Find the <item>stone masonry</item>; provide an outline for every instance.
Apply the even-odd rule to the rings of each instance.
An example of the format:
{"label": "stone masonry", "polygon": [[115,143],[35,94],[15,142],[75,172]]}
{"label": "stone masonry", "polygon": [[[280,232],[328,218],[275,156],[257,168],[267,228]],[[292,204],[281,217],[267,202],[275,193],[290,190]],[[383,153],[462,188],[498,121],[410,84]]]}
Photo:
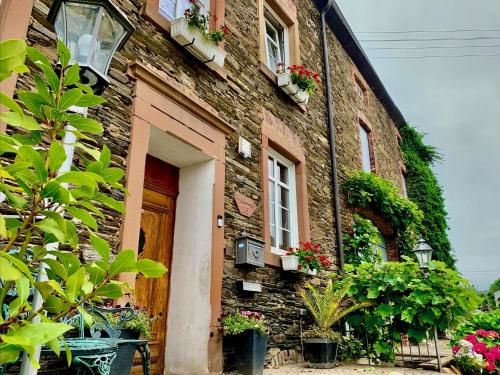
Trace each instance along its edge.
{"label": "stone masonry", "polygon": [[[236,128],[236,132],[228,139],[226,149],[225,215],[225,259],[222,303],[226,313],[241,308],[262,312],[266,315],[270,330],[268,362],[295,360],[300,360],[300,303],[297,292],[306,280],[319,284],[323,274],[316,278],[286,273],[280,269],[268,266],[261,269],[241,269],[234,266],[234,240],[244,231],[257,238],[263,237],[263,202],[260,152],[261,112],[264,107],[286,124],[302,142],[306,159],[311,240],[318,243],[334,262],[332,270],[336,269],[335,233],[325,98],[323,87],[310,99],[306,112],[299,108],[258,70],[258,14],[255,0],[226,0],[225,22],[231,32],[224,46],[228,54],[226,61],[227,79],[220,78],[184,51],[154,24],[142,16],[143,0],[114,0],[115,4],[124,12],[137,29],[123,49],[115,55],[109,73],[111,83],[104,93],[108,102],[90,112],[90,116],[98,118],[104,125],[105,133],[98,141],[108,145],[113,153],[113,164],[125,167],[130,135],[131,99],[135,84],[126,74],[128,65],[135,61],[150,64],[192,90],[217,110],[222,118]],[[378,174],[401,185],[400,168],[402,160],[398,144],[397,130],[386,110],[368,87],[368,102],[360,101],[355,91],[353,72],[356,68],[343,47],[329,29],[330,60],[339,171],[341,181],[351,169],[361,169],[357,115],[361,111],[372,127]],[[318,11],[311,0],[293,0],[298,12],[301,63],[323,75],[322,51]],[[55,35],[46,19],[51,0],[35,0],[28,36],[28,42],[55,57]],[[122,219],[119,215],[106,211],[109,221],[101,226],[107,239],[118,249],[118,234]],[[251,217],[242,216],[237,208],[234,199],[234,193],[240,193],[255,200],[257,209]],[[248,296],[236,291],[236,280],[256,280],[262,284],[262,293]],[[238,136],[243,136],[252,143],[252,157],[243,160],[238,154]],[[342,198],[343,228],[350,226],[351,214]],[[17,83],[21,89],[33,83],[21,78]],[[92,252],[82,247],[82,258],[92,257]]]}

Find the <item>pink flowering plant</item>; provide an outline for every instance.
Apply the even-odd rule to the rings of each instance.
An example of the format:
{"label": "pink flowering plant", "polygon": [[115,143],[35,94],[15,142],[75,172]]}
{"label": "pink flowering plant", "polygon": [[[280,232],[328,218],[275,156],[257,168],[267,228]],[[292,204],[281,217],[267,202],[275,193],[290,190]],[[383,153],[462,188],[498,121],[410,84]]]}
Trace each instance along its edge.
{"label": "pink flowering plant", "polygon": [[244,332],[245,331],[254,329],[263,335],[267,333],[265,318],[263,314],[256,312],[244,310],[240,310],[240,311],[234,314],[228,314],[223,318],[222,323],[223,335],[236,335]]}
{"label": "pink flowering plant", "polygon": [[480,329],[476,331],[475,334],[469,334],[452,347],[452,351],[454,356],[454,361],[457,366],[464,375],[480,373],[493,373],[500,369],[500,337],[497,331]]}
{"label": "pink flowering plant", "polygon": [[[207,38],[213,42],[213,43],[218,44],[223,41],[228,34],[229,30],[226,25],[222,25],[219,30],[208,31],[209,29],[210,14],[204,14],[200,12],[200,8],[198,4],[198,0],[189,0],[191,7],[184,10],[184,16],[188,23],[188,25],[197,29]],[[214,20],[217,20],[216,16],[214,16]]]}
{"label": "pink flowering plant", "polygon": [[298,270],[304,269],[306,271],[313,271],[315,270],[319,271],[323,268],[329,268],[331,263],[326,255],[320,255],[320,244],[314,244],[314,245],[310,242],[300,242],[298,248],[289,248],[286,255],[296,255],[299,259],[299,263]]}

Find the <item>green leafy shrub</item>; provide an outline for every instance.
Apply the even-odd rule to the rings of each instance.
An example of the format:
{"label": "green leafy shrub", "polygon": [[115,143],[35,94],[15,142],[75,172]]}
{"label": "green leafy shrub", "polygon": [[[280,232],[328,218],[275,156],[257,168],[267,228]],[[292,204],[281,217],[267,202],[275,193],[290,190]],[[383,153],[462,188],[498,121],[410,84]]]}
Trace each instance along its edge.
{"label": "green leafy shrub", "polygon": [[364,218],[355,213],[352,228],[352,233],[345,233],[343,236],[343,240],[346,263],[356,265],[363,263],[374,263],[379,264],[383,261],[377,246],[380,240],[380,235],[379,231],[370,220]]}
{"label": "green leafy shrub", "polygon": [[469,334],[473,334],[479,330],[494,331],[500,332],[500,309],[489,312],[477,312],[464,319],[452,332],[453,339],[452,342],[457,343],[461,339]]}
{"label": "green leafy shrub", "polygon": [[407,193],[409,198],[418,205],[419,209],[424,213],[421,229],[421,233],[428,243],[435,251],[433,255],[434,259],[445,262],[450,267],[454,267],[455,261],[452,253],[452,249],[447,232],[448,227],[447,222],[447,211],[446,213],[442,189],[434,173],[431,168],[437,161],[441,160],[441,156],[435,148],[424,143],[422,134],[409,125],[405,125],[399,129],[402,139],[400,147],[403,155],[406,168],[406,177]]}
{"label": "green leafy shrub", "polygon": [[479,298],[474,290],[465,279],[460,276],[456,271],[449,268],[442,262],[431,262],[429,276],[425,278],[423,272],[415,262],[406,257],[404,262],[386,262],[379,266],[367,263],[354,267],[348,264],[345,269],[346,273],[339,283],[345,283],[350,286],[346,294],[360,302],[367,301],[373,302],[373,306],[347,317],[349,323],[353,328],[362,332],[366,331],[371,341],[375,341],[375,348],[379,355],[390,356],[392,351],[392,345],[398,342],[400,338],[400,333],[408,333],[409,338],[414,342],[419,342],[430,334],[435,324],[441,332],[446,329],[455,327],[460,321],[461,317],[466,316],[478,306]]}
{"label": "green leafy shrub", "polygon": [[267,332],[264,315],[260,314],[260,313],[242,310],[237,313],[228,315],[224,317],[222,321],[223,333],[225,335],[236,335],[248,330],[257,330],[261,334],[266,334]]}
{"label": "green leafy shrub", "polygon": [[358,303],[352,298],[346,296],[352,284],[348,281],[337,285],[332,282],[332,280],[328,280],[326,286],[318,288],[308,283],[306,284],[305,289],[299,293],[305,305],[310,312],[314,320],[314,324],[312,328],[303,332],[303,337],[307,338],[312,337],[329,338],[333,340],[339,340],[341,336],[339,332],[333,331],[332,326],[344,317],[353,312],[364,307],[368,307],[374,304],[372,301],[365,301]]}
{"label": "green leafy shrub", "polygon": [[[161,277],[167,269],[159,263],[145,259],[137,261],[133,250],[122,250],[112,261],[109,243],[99,235],[99,221],[105,221],[104,208],[124,213],[124,203],[113,198],[112,193],[123,193],[125,189],[120,182],[124,174],[122,169],[111,165],[111,153],[108,147],[99,148],[93,137],[104,133],[100,122],[69,110],[72,106],[89,107],[104,103],[105,99],[92,93],[92,89],[80,83],[79,68],[77,64],[69,66],[70,52],[62,42],[57,43],[59,65],[56,69],[48,58],[39,51],[26,45],[24,41],[0,41],[0,78],[5,79],[13,72],[28,73],[34,80],[36,87],[33,91],[17,90],[16,94],[20,104],[4,94],[0,93],[0,101],[9,111],[0,113],[0,119],[10,126],[10,132],[0,134],[0,154],[2,161],[0,168],[0,192],[5,196],[4,209],[0,217],[0,303],[2,313],[0,321],[0,363],[16,360],[22,351],[26,351],[35,368],[40,366],[32,359],[36,346],[47,344],[58,355],[61,349],[57,339],[74,327],[57,322],[63,317],[79,311],[88,324],[93,317],[82,308],[83,303],[100,303],[104,300],[119,298],[130,289],[127,283],[118,281],[117,277],[123,272],[140,272],[146,277]],[[70,171],[60,173],[60,169],[67,156],[62,140],[66,131],[70,131],[77,137],[74,145],[84,165],[72,163]],[[81,264],[77,247],[83,242],[90,243],[101,259],[88,264]],[[33,290],[41,294],[42,306],[33,312],[29,298]],[[46,264],[47,281],[36,280],[40,263]],[[24,64],[26,53],[37,73],[31,72]],[[5,217],[5,212],[16,217]],[[59,243],[59,249],[54,247],[53,243]]]}
{"label": "green leafy shrub", "polygon": [[378,175],[362,171],[352,171],[347,178],[342,184],[341,189],[346,194],[348,205],[371,209],[387,220],[391,224],[397,235],[398,249],[400,255],[411,255],[411,251],[419,236],[423,214],[415,203],[401,195],[397,187],[390,181],[384,179]]}

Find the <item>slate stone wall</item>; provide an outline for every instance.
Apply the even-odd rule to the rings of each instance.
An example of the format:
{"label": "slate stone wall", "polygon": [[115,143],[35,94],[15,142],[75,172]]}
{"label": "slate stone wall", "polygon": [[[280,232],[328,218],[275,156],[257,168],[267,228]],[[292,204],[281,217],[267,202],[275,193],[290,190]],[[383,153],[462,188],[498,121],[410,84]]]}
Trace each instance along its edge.
{"label": "slate stone wall", "polygon": [[[334,223],[326,114],[326,102],[323,88],[311,98],[305,113],[258,70],[258,24],[256,2],[252,0],[226,0],[226,24],[231,32],[225,45],[228,55],[225,66],[228,72],[227,80],[220,79],[169,39],[157,26],[140,15],[144,0],[114,0],[116,4],[125,12],[137,29],[122,51],[118,52],[113,60],[109,74],[111,82],[104,95],[109,101],[93,111],[89,115],[102,121],[106,130],[99,142],[108,144],[113,154],[113,163],[124,167],[129,143],[132,96],[134,84],[126,74],[127,65],[136,60],[153,65],[192,90],[217,110],[222,118],[236,128],[236,132],[228,139],[226,151],[225,234],[226,239],[223,290],[223,307],[226,312],[241,308],[263,312],[267,317],[271,331],[269,343],[269,362],[284,350],[300,350],[300,322],[297,290],[307,280],[319,284],[321,277],[314,278],[286,273],[271,267],[260,269],[237,269],[234,265],[234,240],[244,230],[251,235],[259,238],[263,236],[263,202],[260,166],[261,109],[265,108],[283,121],[303,141],[307,170],[311,240],[322,244],[322,248],[336,264]],[[393,121],[371,91],[368,105],[361,104],[354,90],[353,63],[335,37],[329,32],[330,59],[339,170],[340,180],[344,179],[348,171],[361,168],[357,122],[357,115],[360,110],[372,125],[378,173],[401,186],[400,165],[402,161]],[[319,14],[311,0],[294,0],[298,11],[300,46],[300,56],[303,64],[323,75],[321,40],[319,28]],[[55,56],[54,34],[46,19],[51,0],[35,0],[32,18],[28,33],[28,42]],[[251,218],[243,217],[238,211],[233,198],[235,192],[239,192],[255,200],[258,208]],[[101,226],[107,238],[118,248],[118,234],[121,223],[120,216],[107,212],[108,221]],[[236,281],[241,279],[256,280],[262,284],[263,292],[254,296],[244,295],[236,291]],[[237,142],[240,135],[252,142],[252,155],[250,159],[241,159],[237,152]],[[344,226],[349,225],[351,214],[342,198]],[[33,84],[22,77],[17,85],[24,88]],[[87,258],[94,254],[82,245],[82,257]],[[301,356],[289,354],[290,358]]]}

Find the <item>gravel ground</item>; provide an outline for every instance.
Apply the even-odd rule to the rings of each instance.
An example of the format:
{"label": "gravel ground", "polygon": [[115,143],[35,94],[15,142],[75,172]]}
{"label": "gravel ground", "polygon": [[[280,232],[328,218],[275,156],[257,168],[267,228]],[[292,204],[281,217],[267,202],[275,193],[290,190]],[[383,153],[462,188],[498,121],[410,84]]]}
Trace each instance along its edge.
{"label": "gravel ground", "polygon": [[430,371],[418,369],[401,368],[391,367],[372,366],[351,364],[343,364],[333,369],[313,369],[308,367],[304,364],[298,364],[294,365],[287,365],[277,369],[264,369],[264,375],[352,375],[350,374],[357,375],[371,374],[382,375],[436,375],[437,371]]}

